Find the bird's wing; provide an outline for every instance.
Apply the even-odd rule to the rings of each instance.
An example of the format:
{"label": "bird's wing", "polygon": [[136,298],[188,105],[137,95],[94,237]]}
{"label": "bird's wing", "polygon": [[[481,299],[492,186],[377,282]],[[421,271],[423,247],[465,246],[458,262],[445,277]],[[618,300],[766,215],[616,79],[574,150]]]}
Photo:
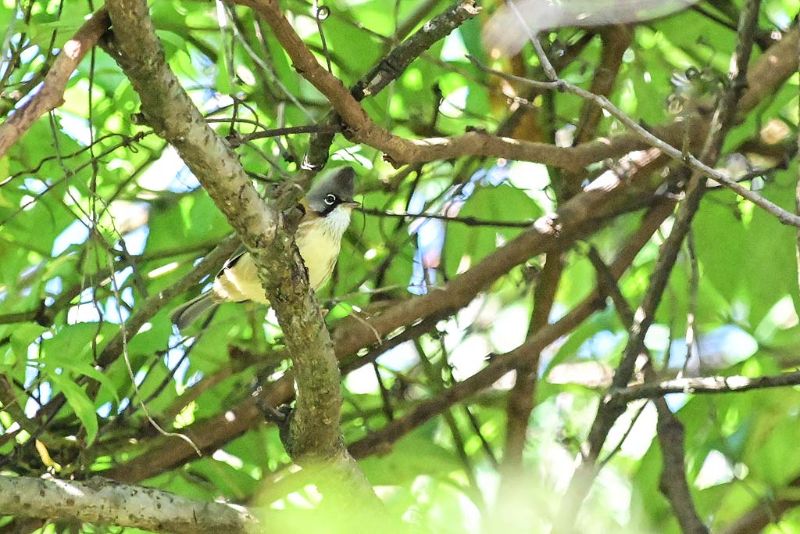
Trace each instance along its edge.
{"label": "bird's wing", "polygon": [[247,253],[245,246],[241,244],[234,254],[229,258],[226,261],[222,268],[217,275],[218,276],[223,272],[228,269],[233,268],[240,259]]}

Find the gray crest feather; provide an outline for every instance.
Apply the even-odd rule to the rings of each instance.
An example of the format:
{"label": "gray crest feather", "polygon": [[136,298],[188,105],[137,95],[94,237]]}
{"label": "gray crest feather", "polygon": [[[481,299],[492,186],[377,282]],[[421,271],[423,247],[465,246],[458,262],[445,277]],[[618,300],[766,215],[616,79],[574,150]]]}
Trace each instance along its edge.
{"label": "gray crest feather", "polygon": [[324,199],[329,194],[335,194],[341,202],[352,202],[355,189],[355,171],[350,167],[343,167],[336,170],[331,174],[325,177],[309,190],[306,196],[306,200],[308,204],[314,211],[321,212],[325,210],[326,206]]}

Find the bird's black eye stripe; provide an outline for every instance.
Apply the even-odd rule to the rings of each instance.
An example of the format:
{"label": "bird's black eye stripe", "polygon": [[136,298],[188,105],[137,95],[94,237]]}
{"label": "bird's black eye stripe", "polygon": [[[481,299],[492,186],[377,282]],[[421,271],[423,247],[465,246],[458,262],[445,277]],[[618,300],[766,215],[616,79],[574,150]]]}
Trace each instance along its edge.
{"label": "bird's black eye stripe", "polygon": [[337,201],[338,200],[335,194],[328,194],[324,199],[325,204],[329,206],[333,206]]}

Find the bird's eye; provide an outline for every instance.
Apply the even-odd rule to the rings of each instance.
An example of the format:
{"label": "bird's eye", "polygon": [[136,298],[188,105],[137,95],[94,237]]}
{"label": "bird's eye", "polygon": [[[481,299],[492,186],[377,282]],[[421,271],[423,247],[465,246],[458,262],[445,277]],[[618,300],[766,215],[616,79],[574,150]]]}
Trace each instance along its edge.
{"label": "bird's eye", "polygon": [[333,206],[336,202],[337,201],[337,197],[333,194],[328,194],[324,199],[325,204],[329,206]]}

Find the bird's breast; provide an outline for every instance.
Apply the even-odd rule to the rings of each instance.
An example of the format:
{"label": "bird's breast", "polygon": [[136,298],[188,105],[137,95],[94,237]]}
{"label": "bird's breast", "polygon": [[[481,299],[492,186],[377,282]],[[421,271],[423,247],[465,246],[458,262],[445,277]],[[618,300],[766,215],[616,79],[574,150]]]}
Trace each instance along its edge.
{"label": "bird's breast", "polygon": [[[337,208],[325,217],[314,215],[308,216],[300,223],[295,237],[297,246],[307,268],[310,286],[315,290],[319,289],[331,274],[338,258],[342,237],[350,221],[350,211]],[[239,301],[251,300],[262,303],[268,303],[263,289],[258,278],[256,266],[251,256],[245,253],[230,264],[216,278],[213,285],[213,293],[215,301]]]}
{"label": "bird's breast", "polygon": [[325,217],[320,217],[301,223],[296,234],[296,242],[308,272],[310,286],[316,290],[324,284],[332,272],[339,254],[342,236],[349,223],[349,213],[345,214],[346,220],[335,211]]}
{"label": "bird's breast", "polygon": [[216,278],[213,285],[213,292],[217,301],[232,301],[237,302],[251,300],[262,303],[268,302],[258,277],[257,269],[253,260],[249,253],[245,253],[235,261],[233,265],[223,270]]}

